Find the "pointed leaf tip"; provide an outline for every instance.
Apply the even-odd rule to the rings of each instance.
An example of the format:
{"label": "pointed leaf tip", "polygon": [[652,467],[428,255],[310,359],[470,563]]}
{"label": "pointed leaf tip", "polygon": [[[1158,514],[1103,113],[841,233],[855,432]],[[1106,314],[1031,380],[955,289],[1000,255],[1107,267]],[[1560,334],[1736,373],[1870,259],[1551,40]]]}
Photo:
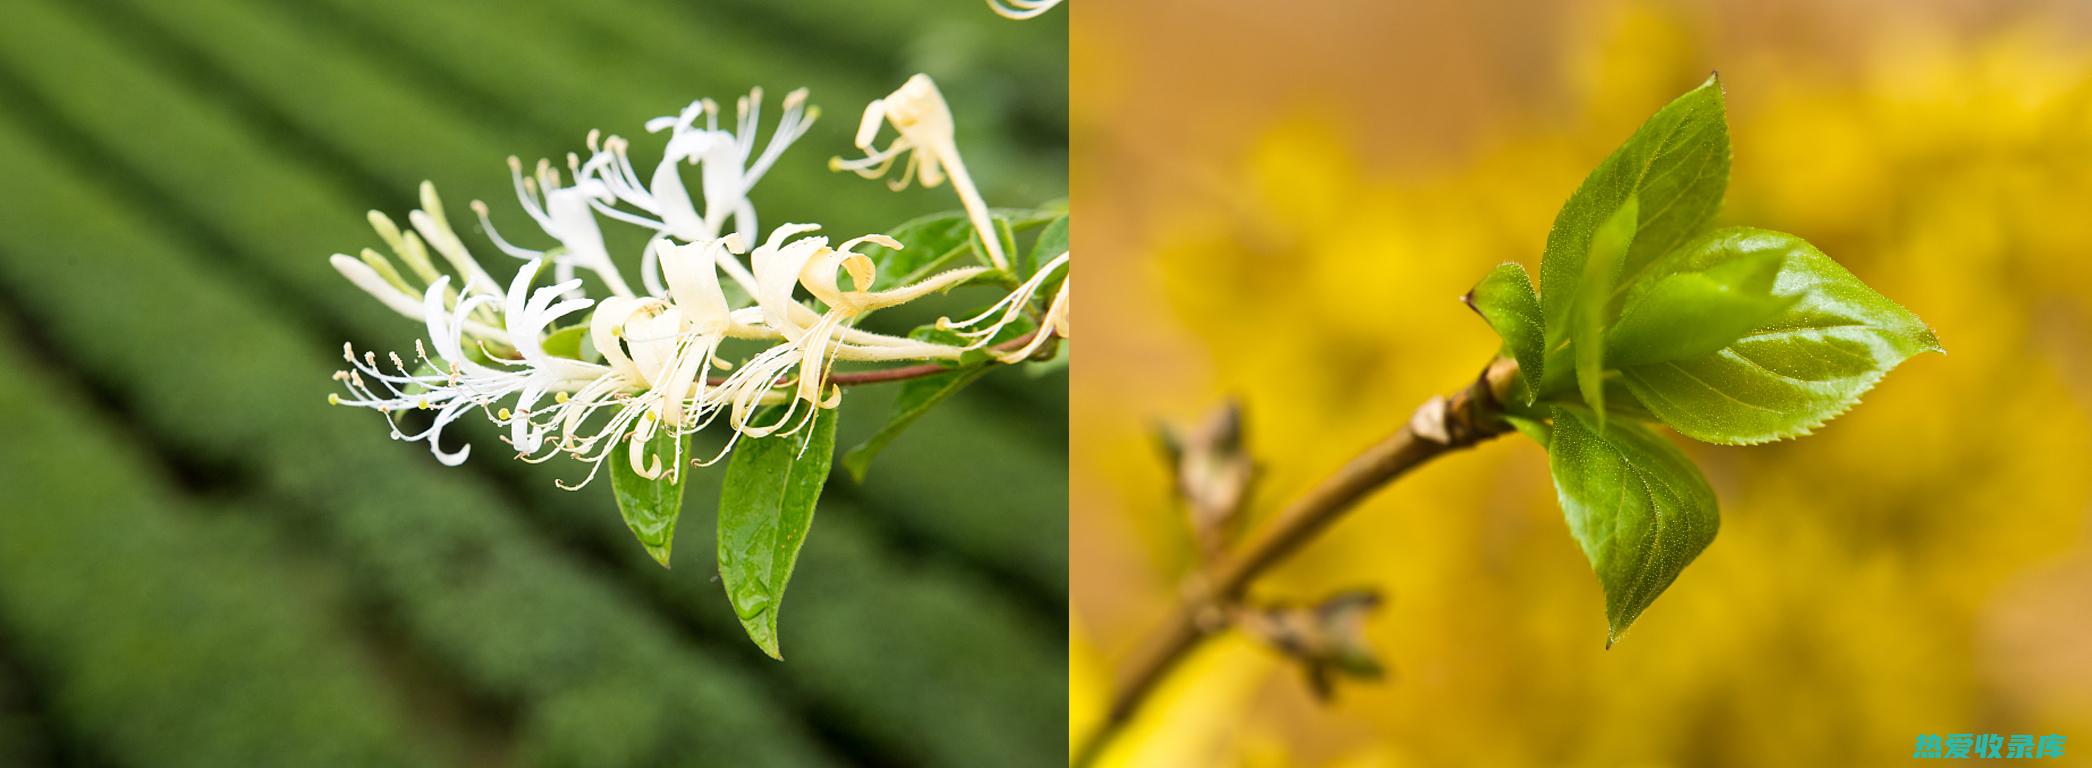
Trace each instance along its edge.
{"label": "pointed leaf tip", "polygon": [[1629,420],[1617,419],[1598,429],[1590,413],[1574,407],[1555,408],[1549,450],[1551,470],[1568,527],[1586,555],[1605,593],[1609,648],[1714,538],[1720,524],[1714,494],[1690,459],[1668,440]]}
{"label": "pointed leaf tip", "polygon": [[779,644],[779,640],[774,632],[760,636],[750,635],[758,647],[765,655],[777,661],[783,661]]}
{"label": "pointed leaf tip", "polygon": [[1629,229],[1633,241],[1610,272],[1619,281],[1631,280],[1644,265],[1702,231],[1718,209],[1727,185],[1730,154],[1724,103],[1719,89],[1702,86],[1683,94],[1659,110],[1590,173],[1557,214],[1540,263],[1540,297],[1547,327],[1550,354],[1571,336],[1572,312],[1585,292],[1578,289],[1591,269],[1588,263],[1601,230],[1632,197],[1638,209],[1636,225]]}
{"label": "pointed leaf tip", "polygon": [[834,410],[818,409],[809,424],[791,434],[742,439],[728,462],[718,510],[717,560],[722,585],[748,637],[768,656],[779,660],[778,616],[785,591],[814,518],[819,497],[830,472],[835,447],[836,417]]}
{"label": "pointed leaf tip", "polygon": [[[611,483],[621,515],[640,544],[654,560],[665,568],[669,566],[675,527],[680,515],[688,472],[662,472],[658,478],[646,478],[633,469],[624,455],[609,457]],[[662,430],[650,443],[649,448],[662,464],[671,465],[688,453],[688,437],[681,438],[681,446],[669,430]]]}
{"label": "pointed leaf tip", "polygon": [[1485,320],[1502,340],[1504,352],[1519,364],[1519,373],[1528,394],[1538,391],[1544,370],[1545,350],[1545,333],[1541,307],[1524,266],[1514,263],[1505,263],[1491,271],[1462,298],[1463,302]]}
{"label": "pointed leaf tip", "polygon": [[1730,228],[1707,233],[1650,266],[1651,278],[1703,269],[1708,273],[1757,261],[1776,266],[1779,301],[1763,308],[1771,311],[1748,332],[1720,347],[1686,357],[1622,366],[1620,372],[1626,388],[1658,418],[1683,435],[1716,444],[1758,444],[1807,434],[1850,409],[1892,369],[1921,352],[1940,351],[1937,339],[1916,315],[1875,291],[1823,253],[1794,235],[1750,228]]}

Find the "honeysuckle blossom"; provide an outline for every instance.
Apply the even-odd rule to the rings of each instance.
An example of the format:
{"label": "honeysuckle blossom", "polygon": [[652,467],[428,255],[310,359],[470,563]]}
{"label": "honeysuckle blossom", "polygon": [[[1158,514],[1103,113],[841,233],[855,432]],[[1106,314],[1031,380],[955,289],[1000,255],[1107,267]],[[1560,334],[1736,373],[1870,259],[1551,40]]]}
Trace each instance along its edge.
{"label": "honeysuckle blossom", "polygon": [[[991,263],[999,270],[1010,270],[991,213],[960,159],[951,110],[931,77],[917,73],[890,95],[867,105],[854,143],[867,154],[854,160],[831,159],[831,167],[872,179],[886,177],[897,162],[904,165],[901,177],[888,183],[896,192],[918,178],[925,187],[936,187],[948,176]],[[1028,310],[1033,299],[1055,274],[1063,276],[1038,330],[1024,346],[997,354],[999,361],[1012,364],[1028,358],[1056,336],[1066,339],[1069,329],[1069,283],[1065,275],[1070,254],[1063,252],[1030,275],[1009,295],[976,316],[958,321],[940,318],[939,327],[959,332],[969,350],[987,345]],[[1036,15],[1057,4],[1058,0],[1013,0],[1011,10]],[[882,124],[891,124],[899,135],[883,149],[875,146]],[[1006,10],[991,0],[999,12]]]}
{"label": "honeysuckle blossom", "polygon": [[[422,305],[428,336],[411,361],[392,354],[385,368],[374,353],[344,350],[351,368],[336,375],[351,392],[335,402],[385,412],[397,439],[427,441],[438,459],[453,466],[466,460],[470,447],[447,451],[439,443],[443,428],[476,407],[508,431],[507,440],[524,460],[540,461],[562,453],[597,466],[623,446],[635,471],[648,478],[679,470],[682,457],[649,454],[659,430],[679,436],[702,430],[727,413],[735,437],[793,433],[819,408],[834,408],[841,390],[825,382],[836,361],[955,360],[965,348],[874,333],[851,327],[860,316],[956,286],[985,271],[978,267],[951,270],[898,289],[867,291],[877,274],[869,259],[853,250],[859,243],[899,246],[881,234],[859,237],[832,249],[811,225],[784,225],[753,253],[756,306],[732,308],[718,279],[720,260],[747,251],[739,234],[695,244],[670,244],[658,259],[668,291],[664,297],[570,298],[580,279],[532,287],[546,260],[529,261],[502,293],[469,288],[451,301],[447,274],[429,284]],[[554,354],[544,347],[545,338],[563,321],[593,307],[585,331],[604,361],[592,362]],[[468,346],[477,335],[465,326],[465,317],[498,305],[513,354],[497,355]],[[773,343],[718,381],[708,374],[731,367],[718,353],[729,338]],[[397,414],[416,410],[434,411],[434,423],[417,431],[401,426]],[[759,406],[783,403],[789,407],[775,419],[757,424]],[[802,289],[828,308],[818,313],[795,298]],[[848,273],[851,289],[839,285],[838,274]]]}
{"label": "honeysuckle blossom", "polygon": [[[993,271],[984,267],[955,268],[900,287],[875,291],[877,264],[856,249],[866,243],[899,250],[903,245],[881,234],[864,235],[832,247],[813,224],[785,224],[756,247],[756,217],[747,193],[814,118],[802,89],[786,96],[781,122],[758,152],[760,90],[739,101],[734,126],[721,128],[718,108],[709,100],[648,123],[649,132],[667,134],[663,158],[643,182],[620,137],[590,133],[587,158],[569,156],[565,172],[542,160],[527,175],[520,159],[509,160],[519,205],[553,246],[534,249],[496,233],[484,202],[471,205],[496,248],[525,262],[504,287],[482,267],[453,230],[433,187],[425,182],[408,231],[374,211],[370,223],[407,272],[374,250],[331,258],[336,270],[390,308],[423,323],[427,336],[409,358],[343,349],[349,368],[335,375],[347,390],[329,401],[382,412],[396,439],[423,441],[445,465],[466,461],[470,447],[443,448],[444,428],[476,410],[501,428],[519,458],[537,463],[564,454],[591,465],[585,483],[615,456],[646,478],[718,461],[741,436],[792,435],[842,396],[830,377],[838,361],[956,361],[1011,319],[1067,261],[1061,257],[963,329],[969,344],[951,345],[875,333],[855,327],[863,316],[963,284]],[[638,291],[624,278],[605,243],[604,221],[646,230]],[[681,438],[723,420],[731,434],[718,455],[685,458]],[[697,165],[702,211],[684,186],[681,168]],[[585,275],[595,276],[609,295],[598,299],[585,296]],[[721,280],[732,280],[748,298],[744,307],[731,302]],[[733,341],[758,350],[731,358],[723,350]],[[932,161],[963,175],[963,167],[933,155]],[[426,423],[405,414],[430,412]]]}
{"label": "honeysuckle blossom", "polygon": [[[432,183],[424,181],[419,189],[422,208],[409,213],[410,231],[402,231],[392,219],[379,211],[369,211],[368,222],[397,258],[420,280],[424,288],[414,288],[387,258],[373,249],[363,249],[359,258],[336,253],[329,261],[343,276],[393,310],[416,321],[424,320],[423,292],[444,277],[429,258],[431,247],[456,272],[466,277],[468,287],[490,289],[499,285],[476,261],[459,240],[442,211],[441,202]],[[507,346],[506,333],[495,326],[494,313],[481,306],[458,322],[482,341]],[[447,308],[456,305],[459,296],[445,287],[443,305]]]}
{"label": "honeysuckle blossom", "polygon": [[998,14],[1007,18],[1018,20],[1030,19],[1042,14],[1060,4],[1063,0],[988,0],[988,5]]}
{"label": "honeysuckle blossom", "polygon": [[[781,335],[786,342],[751,359],[723,385],[733,393],[733,422],[738,433],[759,437],[780,431],[789,435],[813,416],[815,408],[833,408],[840,389],[821,390],[835,360],[877,361],[957,359],[967,348],[870,333],[851,326],[860,316],[944,290],[985,272],[978,267],[950,270],[908,286],[877,292],[867,290],[876,280],[876,265],[854,247],[867,242],[896,249],[900,244],[880,234],[848,240],[838,248],[828,248],[826,237],[794,237],[814,231],[809,225],[780,227],[752,256],[756,287],[755,298],[763,325]],[[755,424],[754,407],[770,392],[772,383],[788,377],[794,381],[790,407],[769,424]],[[818,314],[793,297],[800,285],[828,309]],[[838,283],[838,272],[847,272],[853,287],[846,291]]]}
{"label": "honeysuckle blossom", "polygon": [[[417,340],[412,366],[395,353],[388,356],[388,371],[371,351],[359,356],[346,344],[343,357],[353,367],[334,376],[350,390],[350,397],[330,396],[330,403],[376,409],[385,415],[396,439],[425,441],[441,463],[454,466],[468,458],[470,446],[446,452],[438,442],[443,429],[472,408],[487,409],[515,397],[515,411],[525,412],[547,393],[576,391],[605,374],[605,366],[554,357],[544,352],[538,335],[556,319],[587,307],[589,300],[558,301],[558,294],[574,286],[563,284],[540,290],[535,302],[528,297],[528,286],[542,262],[533,262],[517,275],[507,292],[505,333],[522,341],[515,346],[516,359],[468,354],[466,343],[472,333],[463,326],[468,315],[503,302],[504,296],[470,283],[462,294],[451,294],[448,275],[437,277],[425,290],[422,315],[434,353]],[[416,410],[435,411],[434,423],[416,433],[405,430],[399,422],[398,412]],[[518,425],[511,438],[521,453],[535,453],[543,433]],[[497,421],[508,422],[514,412],[504,408]]]}
{"label": "honeysuckle blossom", "polygon": [[[763,93],[759,87],[737,100],[734,124],[722,129],[718,104],[707,98],[692,103],[676,115],[653,118],[646,123],[648,133],[668,133],[661,160],[643,178],[629,156],[627,139],[592,131],[587,138],[588,158],[570,154],[567,169],[574,183],[563,186],[559,169],[543,160],[527,175],[520,159],[510,158],[511,174],[521,208],[560,245],[556,252],[518,246],[500,235],[491,222],[488,205],[476,200],[471,205],[497,248],[522,260],[552,256],[558,279],[564,280],[580,268],[596,271],[618,296],[634,295],[610,265],[596,215],[643,227],[662,237],[673,237],[689,243],[720,237],[729,221],[742,237],[755,238],[758,223],[747,193],[818,117],[819,110],[807,104],[807,90],[795,89],[782,100],[783,115],[758,154]],[[663,294],[654,260],[659,251],[649,246],[641,272],[648,294]],[[698,165],[704,207],[701,213],[687,189],[681,167]],[[727,258],[720,266],[745,288],[752,288],[750,276],[739,262]]]}
{"label": "honeysuckle blossom", "polygon": [[[1022,317],[1042,288],[1053,276],[1062,274],[1069,263],[1070,253],[1064,252],[1038,269],[1033,276],[999,301],[972,317],[957,321],[946,318],[939,318],[938,327],[953,331],[968,342],[964,348],[973,349],[987,345],[1009,325]],[[1040,323],[1040,327],[1027,342],[1016,349],[997,354],[995,358],[1004,363],[1021,362],[1036,352],[1055,336],[1066,339],[1069,333],[1069,278],[1064,276]]]}
{"label": "honeysuckle blossom", "polygon": [[[884,178],[898,161],[903,165],[902,175],[888,183],[897,192],[918,178],[925,189],[941,185],[948,176],[974,228],[980,233],[990,261],[997,269],[1008,270],[1009,262],[1002,250],[989,210],[968,173],[956,145],[954,119],[936,83],[925,74],[915,74],[889,96],[870,102],[864,113],[854,142],[867,156],[853,160],[832,159],[831,168],[852,171],[867,179]],[[875,146],[882,124],[891,124],[899,135],[884,149]]]}
{"label": "honeysuckle blossom", "polygon": [[[1056,336],[1064,340],[1071,338],[1070,303],[1070,278],[1063,278],[1041,321],[1042,328],[1027,344],[1017,349],[999,356],[1000,362],[1017,363],[1029,357],[1045,345],[1051,337]],[[1064,253],[1061,258],[1065,260],[1068,254]]]}

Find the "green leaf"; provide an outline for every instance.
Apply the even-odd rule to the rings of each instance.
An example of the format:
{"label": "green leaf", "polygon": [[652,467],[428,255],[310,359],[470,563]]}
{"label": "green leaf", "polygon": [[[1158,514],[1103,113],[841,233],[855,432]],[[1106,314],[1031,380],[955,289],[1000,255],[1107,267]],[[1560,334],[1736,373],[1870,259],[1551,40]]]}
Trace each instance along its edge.
{"label": "green leaf", "polygon": [[718,517],[718,567],[726,594],[750,639],[768,655],[781,660],[776,619],[800,549],[812,524],[816,504],[830,470],[834,450],[836,417],[832,409],[820,409],[809,424],[790,435],[742,439],[732,454],[724,477]]}
{"label": "green leaf", "polygon": [[542,349],[549,355],[574,359],[583,359],[582,344],[589,334],[589,325],[585,323],[554,331],[543,338],[540,343]]}
{"label": "green leaf", "polygon": [[1630,194],[1593,234],[1575,304],[1570,313],[1570,343],[1574,352],[1577,385],[1585,403],[1596,415],[1599,424],[1603,427],[1606,417],[1604,392],[1605,354],[1604,336],[1611,319],[1609,309],[1611,298],[1621,265],[1636,237],[1639,205],[1637,195]]}
{"label": "green leaf", "polygon": [[879,246],[865,246],[859,249],[879,266],[879,273],[872,290],[885,290],[912,282],[947,267],[971,248],[972,227],[963,211],[948,211],[911,219],[885,233],[903,244],[903,249],[896,251]]}
{"label": "green leaf", "polygon": [[1677,257],[1681,269],[1707,269],[1734,261],[1782,256],[1774,290],[1790,302],[1781,311],[1715,353],[1621,369],[1629,391],[1657,417],[1687,437],[1718,444],[1754,444],[1803,435],[1849,409],[1892,368],[1920,352],[1943,351],[1933,333],[1915,315],[1876,292],[1805,241],[1788,234],[1742,227],[1713,232],[1683,249]]}
{"label": "green leaf", "polygon": [[903,384],[886,424],[870,438],[845,452],[841,462],[854,479],[860,482],[864,480],[870,463],[883,448],[909,426],[936,405],[987,373],[993,367],[986,365],[979,365],[909,380]]}
{"label": "green leaf", "polygon": [[1549,451],[1551,469],[1567,524],[1597,574],[1607,602],[1608,648],[1715,537],[1720,522],[1715,497],[1696,467],[1674,444],[1638,424],[1620,418],[1601,428],[1590,415],[1574,407],[1555,408]]}
{"label": "green leaf", "polygon": [[1616,367],[1627,367],[1712,354],[1767,322],[1793,304],[1796,297],[1777,295],[1773,287],[1787,255],[1782,251],[1768,251],[1741,256],[1709,265],[1690,263],[1694,258],[1692,249],[1682,249],[1659,259],[1630,290],[1620,317],[1606,333],[1607,360]]}
{"label": "green leaf", "polygon": [[1069,209],[1066,198],[1062,198],[1042,204],[1034,208],[991,208],[991,216],[1004,220],[1014,232],[1024,232],[1042,227],[1068,215]]}
{"label": "green leaf", "polygon": [[1519,365],[1519,374],[1529,393],[1538,390],[1544,368],[1544,331],[1539,303],[1528,274],[1522,265],[1507,262],[1490,271],[1462,300],[1481,316],[1502,339],[1504,349]]}
{"label": "green leaf", "polygon": [[[412,373],[413,377],[418,380],[423,380],[442,377],[445,373],[434,366],[431,362],[425,361],[417,365]],[[402,393],[410,395],[424,394],[430,390],[417,381],[409,383],[402,387]]]}
{"label": "green leaf", "polygon": [[663,467],[659,477],[649,480],[632,468],[629,457],[620,450],[607,458],[613,490],[622,516],[634,535],[651,556],[664,567],[669,567],[674,529],[680,514],[688,466],[672,472],[689,452],[688,436],[682,439],[682,450],[678,452],[677,440],[669,430],[660,430],[646,448]]}
{"label": "green leaf", "polygon": [[[983,247],[964,211],[954,210],[925,215],[899,224],[885,233],[905,246],[899,251],[874,245],[864,245],[859,249],[880,267],[872,290],[885,290],[918,281],[943,270],[961,266],[955,263],[972,255],[983,264],[987,263]],[[1014,260],[1013,269],[1023,267],[1026,253],[1015,248],[1015,233],[1066,219],[1066,211],[1042,209],[998,209],[990,212],[1005,252]],[[1061,250],[1065,250],[1065,224],[1061,223]],[[1020,278],[1029,274],[1027,269],[1018,273]]]}
{"label": "green leaf", "polygon": [[1544,421],[1519,415],[1505,414],[1501,416],[1519,432],[1540,444],[1543,448],[1549,445],[1552,439],[1552,428]]}
{"label": "green leaf", "polygon": [[[1658,421],[1655,415],[1649,411],[1629,389],[1620,375],[1610,375],[1604,381],[1604,398],[1609,419],[1615,417],[1622,417],[1644,421]],[[1546,418],[1556,406],[1588,407],[1583,401],[1580,394],[1571,388],[1555,390],[1540,396],[1523,408],[1518,408],[1513,403],[1513,409],[1530,418]],[[1553,380],[1553,369],[1549,370],[1549,377]],[[1557,360],[1549,364],[1561,362]]]}
{"label": "green leaf", "polygon": [[1033,275],[1040,266],[1069,251],[1069,216],[1062,215],[1048,224],[1039,234],[1034,242],[1027,258],[1020,261],[1017,273],[1020,278],[1027,278]]}
{"label": "green leaf", "polygon": [[1661,109],[1594,170],[1561,208],[1550,231],[1541,263],[1541,297],[1552,349],[1566,331],[1595,233],[1631,196],[1639,200],[1632,246],[1623,257],[1618,274],[1621,281],[1631,280],[1645,265],[1704,230],[1718,208],[1726,187],[1730,154],[1723,99],[1718,80],[1713,77]]}

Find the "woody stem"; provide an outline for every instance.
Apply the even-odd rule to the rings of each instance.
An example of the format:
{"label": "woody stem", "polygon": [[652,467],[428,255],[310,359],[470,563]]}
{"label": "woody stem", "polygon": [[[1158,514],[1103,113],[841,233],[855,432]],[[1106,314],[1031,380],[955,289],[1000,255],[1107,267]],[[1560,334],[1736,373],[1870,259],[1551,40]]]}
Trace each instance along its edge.
{"label": "woody stem", "polygon": [[1111,741],[1132,719],[1167,675],[1225,624],[1215,618],[1240,599],[1258,577],[1308,543],[1374,491],[1439,456],[1486,441],[1509,430],[1499,406],[1517,371],[1516,363],[1501,359],[1494,361],[1472,385],[1448,397],[1432,398],[1404,427],[1360,453],[1265,525],[1265,533],[1209,568],[1160,631],[1145,640],[1121,674],[1104,718],[1074,750],[1072,764],[1078,768],[1095,764]]}
{"label": "woody stem", "polygon": [[[899,381],[928,376],[953,370],[950,366],[934,363],[929,363],[910,366],[835,374],[829,377],[829,382],[836,385],[847,386]],[[1005,352],[1021,348],[1041,332],[1047,332],[1042,329],[994,346],[989,349],[995,352]]]}
{"label": "woody stem", "polygon": [[[829,376],[828,383],[840,386],[851,386],[902,381],[930,376],[954,370],[951,366],[938,363],[927,363],[916,365],[840,373]],[[1039,330],[988,348],[995,352],[1005,352],[1021,348],[1032,340]],[[723,378],[708,380],[708,386],[722,386],[727,380]]]}

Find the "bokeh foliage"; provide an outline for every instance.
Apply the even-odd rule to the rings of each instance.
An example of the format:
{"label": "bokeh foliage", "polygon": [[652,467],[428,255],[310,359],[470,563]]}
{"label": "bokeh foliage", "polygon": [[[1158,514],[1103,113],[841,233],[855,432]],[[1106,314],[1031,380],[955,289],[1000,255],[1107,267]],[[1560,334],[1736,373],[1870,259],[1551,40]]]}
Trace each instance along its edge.
{"label": "bokeh foliage", "polygon": [[[195,764],[973,765],[1057,752],[1062,738],[1063,390],[1057,380],[993,375],[896,441],[869,482],[832,487],[799,565],[797,601],[781,622],[796,639],[791,664],[768,664],[746,640],[708,573],[662,570],[630,539],[605,486],[561,493],[548,469],[508,462],[486,428],[469,466],[445,472],[414,447],[388,441],[375,417],[323,405],[340,346],[407,348],[420,330],[339,281],[324,256],[374,244],[362,211],[409,209],[417,182],[434,178],[459,222],[473,197],[511,217],[505,155],[561,157],[596,126],[644,139],[639,123],[695,99],[807,85],[829,114],[755,193],[766,226],[811,218],[838,234],[873,230],[949,204],[946,189],[900,193],[826,170],[827,155],[846,151],[857,110],[917,70],[939,77],[961,114],[960,137],[991,200],[1044,201],[1064,196],[1064,31],[1050,24],[1008,25],[983,9],[938,3],[558,2],[31,2],[11,3],[0,30],[0,161],[0,364],[17,417],[0,460],[0,761]],[[855,440],[877,429],[888,387],[861,391],[863,421],[840,427]],[[675,539],[683,561],[710,561],[710,517]],[[718,491],[714,473],[696,474],[688,508],[708,512]]]}

